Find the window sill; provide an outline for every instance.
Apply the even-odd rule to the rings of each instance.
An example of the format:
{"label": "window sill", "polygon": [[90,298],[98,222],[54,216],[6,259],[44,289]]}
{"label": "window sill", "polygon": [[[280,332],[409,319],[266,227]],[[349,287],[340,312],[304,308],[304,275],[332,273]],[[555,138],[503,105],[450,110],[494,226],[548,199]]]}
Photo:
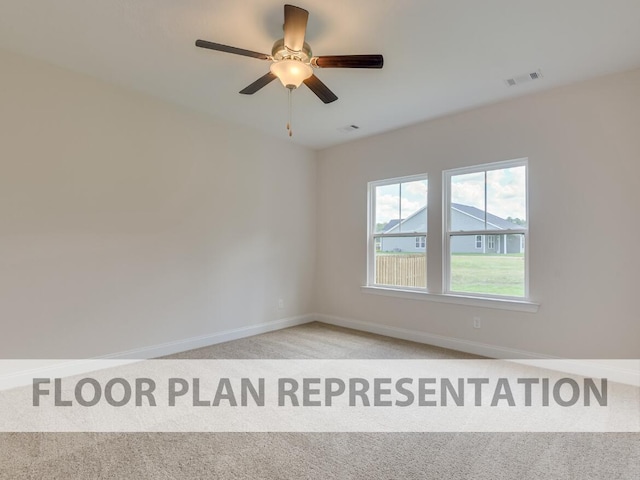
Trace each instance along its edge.
{"label": "window sill", "polygon": [[478,297],[454,294],[438,294],[421,291],[416,291],[375,286],[361,286],[362,293],[417,300],[430,301],[468,306],[535,313],[538,311],[540,304],[529,301]]}

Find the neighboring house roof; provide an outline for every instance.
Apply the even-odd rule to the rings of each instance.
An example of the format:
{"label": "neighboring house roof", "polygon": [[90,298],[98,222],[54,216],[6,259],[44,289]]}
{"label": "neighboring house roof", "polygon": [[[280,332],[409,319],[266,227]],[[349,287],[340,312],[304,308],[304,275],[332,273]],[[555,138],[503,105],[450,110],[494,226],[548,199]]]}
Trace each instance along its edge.
{"label": "neighboring house roof", "polygon": [[395,219],[392,219],[383,227],[382,232],[384,233],[388,233],[388,231],[392,229],[399,224],[399,223],[404,220]]}
{"label": "neighboring house roof", "polygon": [[[521,228],[521,226],[497,216],[487,212],[486,213],[487,222],[498,229],[508,229]],[[484,212],[476,207],[455,203],[452,203],[452,208],[482,221],[484,221]]]}
{"label": "neighboring house roof", "polygon": [[[497,229],[504,230],[508,229],[521,228],[521,226],[517,224],[504,219],[488,212],[486,214],[487,223]],[[456,203],[452,203],[452,208],[464,214],[483,222],[485,217],[485,212],[475,207]],[[393,230],[399,230],[399,225],[405,223],[417,215],[424,213],[426,207],[423,207],[407,218],[402,220],[394,219],[389,221],[383,228],[383,233],[394,233]]]}
{"label": "neighboring house roof", "polygon": [[[394,233],[392,230],[399,230],[400,225],[405,224],[409,222],[418,215],[425,213],[426,205],[412,214],[405,219],[400,220],[396,219],[391,220],[385,227],[382,233]],[[419,229],[420,232],[426,231],[426,224]],[[396,231],[395,233],[399,233]]]}

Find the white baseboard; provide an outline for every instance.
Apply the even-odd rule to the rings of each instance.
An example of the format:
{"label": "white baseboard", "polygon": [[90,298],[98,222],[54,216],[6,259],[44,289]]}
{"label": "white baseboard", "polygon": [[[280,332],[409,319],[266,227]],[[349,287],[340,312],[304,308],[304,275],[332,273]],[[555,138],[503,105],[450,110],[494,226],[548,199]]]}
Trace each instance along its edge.
{"label": "white baseboard", "polygon": [[450,337],[358,320],[322,314],[307,314],[229,330],[101,356],[88,359],[66,360],[31,360],[28,369],[24,368],[25,362],[21,361],[22,369],[18,371],[0,370],[0,390],[30,384],[33,377],[62,377],[81,374],[115,366],[114,361],[124,364],[160,357],[265,333],[316,321],[352,329],[431,345],[492,358],[510,360],[529,365],[542,366],[535,361],[544,360],[543,367],[569,373],[593,377],[605,377],[612,381],[633,385],[640,386],[640,360],[588,360],[564,359],[536,353]]}
{"label": "white baseboard", "polygon": [[515,358],[526,359],[554,358],[529,352],[450,337],[432,334],[413,330],[340,317],[321,314],[316,314],[315,319],[324,323],[391,337],[455,350],[496,359],[511,359]]}
{"label": "white baseboard", "polygon": [[508,360],[527,365],[538,366],[572,374],[598,378],[606,378],[612,381],[633,385],[640,386],[640,360],[636,359],[613,360],[605,359],[566,359],[533,352],[520,350],[423,332],[347,318],[314,313],[313,317],[318,321],[329,324],[352,329],[386,336],[450,349],[491,358]]}
{"label": "white baseboard", "polygon": [[15,360],[15,365],[19,365],[18,369],[13,369],[11,360],[2,360],[0,367],[0,390],[8,389],[31,384],[34,377],[60,378],[75,375],[84,374],[106,368],[133,363],[148,359],[156,358],[239,339],[303,324],[315,321],[314,315],[309,314],[286,318],[195,337],[104,355],[87,359],[31,360]]}
{"label": "white baseboard", "polygon": [[97,357],[99,359],[150,359],[174,354],[194,349],[213,345],[278,330],[311,322],[315,320],[315,315],[307,314],[262,323],[195,337],[130,350]]}

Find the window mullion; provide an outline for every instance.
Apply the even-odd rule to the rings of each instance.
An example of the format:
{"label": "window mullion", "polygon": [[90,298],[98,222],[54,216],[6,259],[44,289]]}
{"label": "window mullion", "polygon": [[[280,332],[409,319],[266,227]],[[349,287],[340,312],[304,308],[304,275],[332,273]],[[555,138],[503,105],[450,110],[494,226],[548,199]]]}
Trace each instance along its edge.
{"label": "window mullion", "polygon": [[487,173],[485,170],[484,175],[484,229],[487,230],[487,178]]}
{"label": "window mullion", "polygon": [[401,181],[398,185],[399,195],[399,207],[398,226],[398,231],[402,233],[402,185]]}

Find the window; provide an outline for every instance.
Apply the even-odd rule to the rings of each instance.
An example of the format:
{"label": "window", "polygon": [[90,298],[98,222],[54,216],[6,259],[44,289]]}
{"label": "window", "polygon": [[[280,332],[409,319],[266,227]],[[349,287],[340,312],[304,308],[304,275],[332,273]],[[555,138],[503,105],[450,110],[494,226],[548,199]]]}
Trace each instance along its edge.
{"label": "window", "polygon": [[[427,232],[428,207],[427,202],[427,174],[369,182],[368,218],[367,283],[363,291],[370,293],[527,311],[537,311],[537,305],[529,299],[528,273],[528,224],[527,159],[507,161],[443,171],[442,204],[438,203],[431,208],[443,209],[442,230]],[[442,284],[435,278],[433,284],[427,285],[427,249],[429,242],[442,241],[442,255],[432,256],[430,261],[442,261],[435,268],[442,271]]]}
{"label": "window", "polygon": [[[444,243],[444,293],[470,294],[475,296],[528,298],[528,281],[527,258],[525,248],[528,231],[527,192],[527,163],[525,159],[444,171],[444,208],[445,220]],[[481,251],[483,244],[487,247]]]}
{"label": "window", "polygon": [[426,289],[427,178],[426,174],[369,183],[369,236],[368,259],[368,285],[403,287],[411,289]]}

